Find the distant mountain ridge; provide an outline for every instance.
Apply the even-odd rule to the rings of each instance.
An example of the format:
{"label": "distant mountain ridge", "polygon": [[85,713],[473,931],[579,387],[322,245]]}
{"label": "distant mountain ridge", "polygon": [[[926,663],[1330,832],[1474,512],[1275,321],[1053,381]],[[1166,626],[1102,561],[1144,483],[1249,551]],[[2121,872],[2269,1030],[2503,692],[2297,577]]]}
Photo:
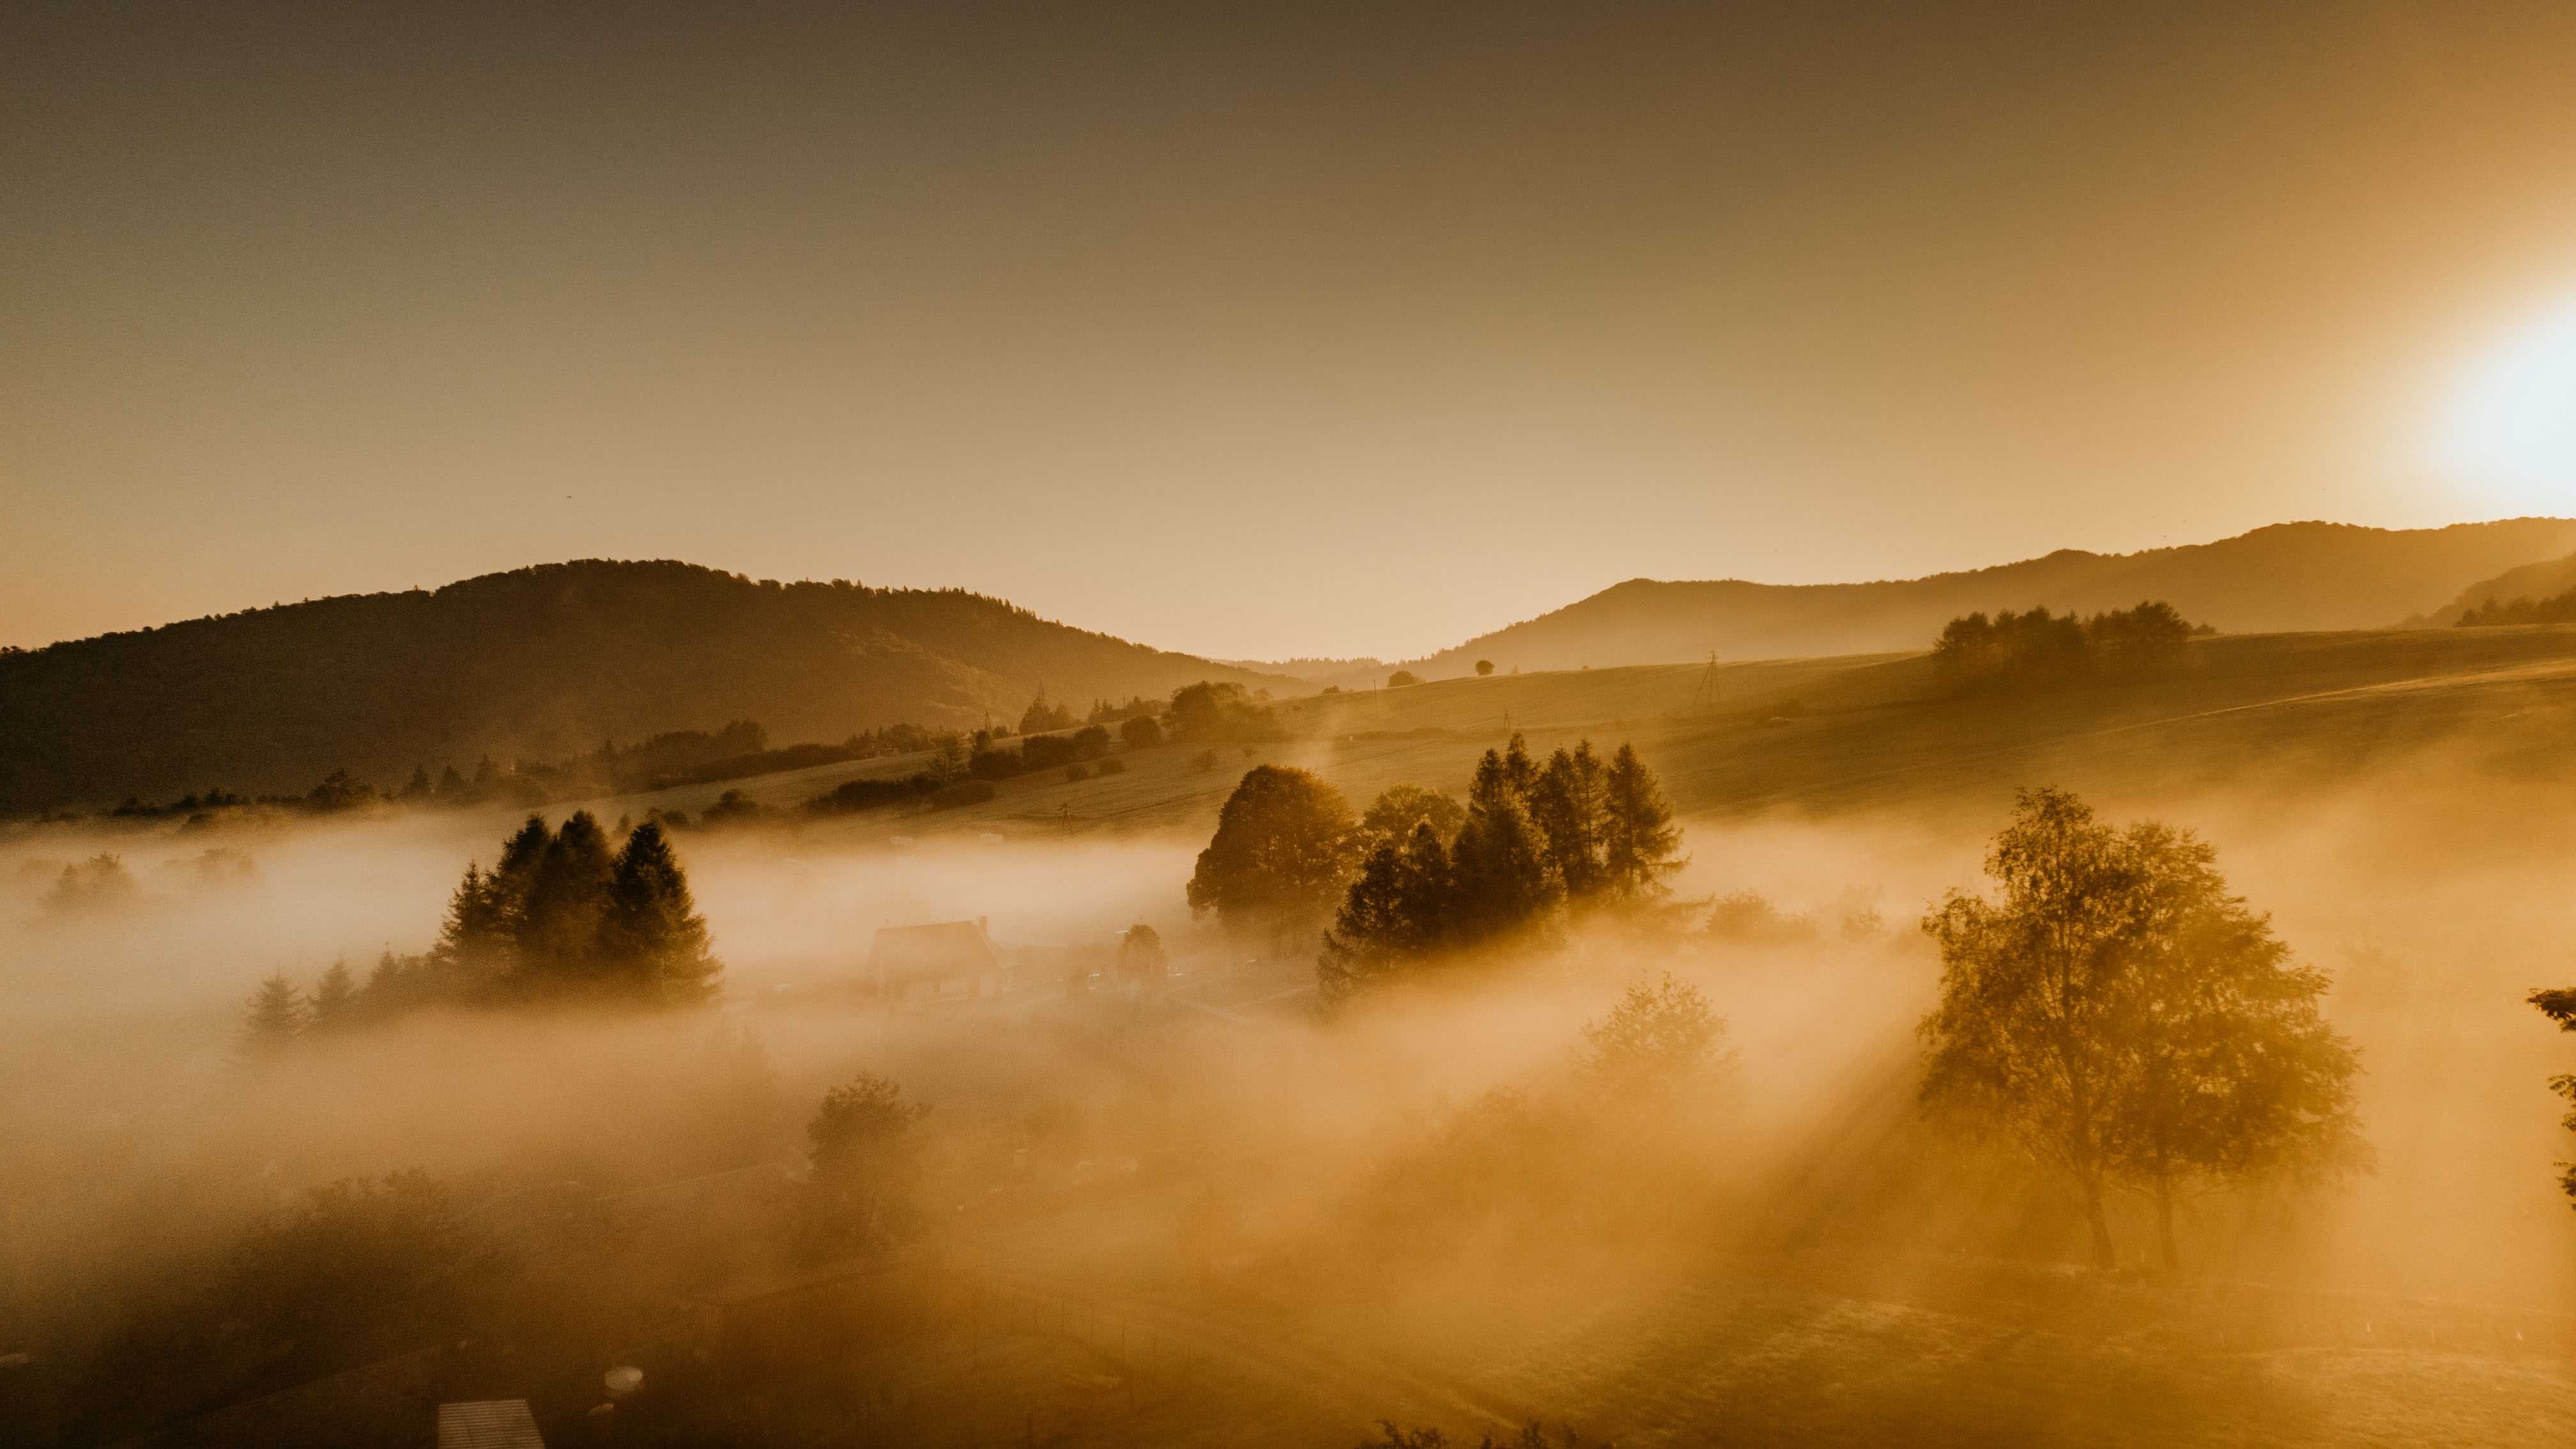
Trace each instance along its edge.
{"label": "distant mountain ridge", "polygon": [[[2228,633],[2387,627],[2441,608],[2471,583],[2516,567],[2576,551],[2576,519],[2524,518],[2418,530],[2388,530],[2319,522],[2277,524],[2217,542],[2112,555],[2064,549],[2036,559],[1910,580],[1781,586],[1740,581],[1628,581],[1559,609],[1419,659],[1391,664],[1432,678],[1465,674],[1482,658],[1507,671],[1686,662],[1713,654],[1734,659],[1813,656],[1927,648],[1947,619],[1968,612],[2031,608],[2096,612],[2158,598]],[[1368,679],[1294,672],[1316,683],[1383,683],[1382,674]]]}
{"label": "distant mountain ridge", "polygon": [[339,596],[0,654],[0,810],[170,795],[217,786],[254,792],[302,791],[334,768],[395,784],[415,766],[553,758],[668,731],[757,719],[776,741],[839,740],[860,729],[902,722],[968,728],[989,719],[1015,722],[1039,689],[1079,710],[1096,697],[1156,696],[1205,678],[1280,689],[1295,681],[1087,632],[972,593],[754,580],[685,563],[583,560],[482,576],[431,590]]}

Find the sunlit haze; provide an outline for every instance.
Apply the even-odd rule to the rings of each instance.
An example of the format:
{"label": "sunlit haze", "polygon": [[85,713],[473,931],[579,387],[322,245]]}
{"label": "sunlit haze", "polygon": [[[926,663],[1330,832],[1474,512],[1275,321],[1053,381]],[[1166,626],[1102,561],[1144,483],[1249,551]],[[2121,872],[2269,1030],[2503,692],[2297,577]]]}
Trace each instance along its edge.
{"label": "sunlit haze", "polygon": [[252,4],[20,5],[0,13],[0,1449],[1912,1449],[2568,1449],[2576,1411],[2576,3],[1429,4]]}
{"label": "sunlit haze", "polygon": [[1634,576],[1812,581],[1907,576],[2075,547],[2130,551],[2301,517],[2408,527],[2537,510],[2534,460],[2501,445],[2429,452],[2469,360],[2576,289],[2575,13],[2560,5],[2074,8],[2032,6],[1267,10],[1244,7],[818,7],[805,14],[657,6],[614,23],[521,8],[19,7],[4,23],[0,249],[0,642],[30,644],[306,596],[416,586],[563,557],[684,558],[754,575],[976,588],[1092,628],[1216,657],[1422,653]]}

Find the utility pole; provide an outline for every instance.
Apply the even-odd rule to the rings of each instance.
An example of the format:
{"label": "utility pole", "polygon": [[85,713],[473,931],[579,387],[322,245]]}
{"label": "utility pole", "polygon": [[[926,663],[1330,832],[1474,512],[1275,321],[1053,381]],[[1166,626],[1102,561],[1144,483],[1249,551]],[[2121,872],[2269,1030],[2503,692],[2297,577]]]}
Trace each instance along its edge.
{"label": "utility pole", "polygon": [[1712,650],[1694,695],[1693,706],[1697,708],[1703,704],[1713,710],[1719,701],[1719,675],[1716,655]]}

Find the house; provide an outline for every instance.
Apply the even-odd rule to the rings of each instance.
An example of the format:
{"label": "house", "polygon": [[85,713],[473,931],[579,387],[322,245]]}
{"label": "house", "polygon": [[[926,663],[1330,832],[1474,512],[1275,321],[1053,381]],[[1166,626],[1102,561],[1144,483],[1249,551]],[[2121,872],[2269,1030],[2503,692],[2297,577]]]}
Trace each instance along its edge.
{"label": "house", "polygon": [[438,1405],[436,1425],[438,1449],[545,1449],[526,1399],[446,1402]]}
{"label": "house", "polygon": [[984,917],[973,920],[881,928],[876,931],[865,971],[869,982],[880,996],[902,1000],[918,991],[931,997],[960,996],[975,998],[1005,990],[1008,980],[1002,961],[987,933]]}

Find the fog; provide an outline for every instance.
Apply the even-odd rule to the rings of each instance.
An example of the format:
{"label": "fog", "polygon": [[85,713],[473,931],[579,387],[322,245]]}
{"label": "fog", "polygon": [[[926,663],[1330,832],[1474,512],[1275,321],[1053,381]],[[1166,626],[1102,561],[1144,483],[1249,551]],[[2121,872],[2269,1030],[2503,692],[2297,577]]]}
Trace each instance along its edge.
{"label": "fog", "polygon": [[[236,1051],[243,1004],[260,979],[426,948],[465,861],[491,858],[507,820],[430,814],[202,835],[43,826],[0,846],[0,1190],[7,1317],[63,1394],[89,1352],[314,1186],[419,1168],[483,1210],[549,1191],[609,1205],[633,1229],[574,1266],[615,1280],[613,1299],[727,1304],[800,1271],[783,1228],[807,1171],[805,1125],[827,1088],[871,1072],[923,1104],[918,1213],[900,1252],[1025,1306],[1004,1362],[929,1350],[995,1328],[956,1298],[860,1331],[819,1310],[805,1339],[862,1333],[872,1397],[833,1418],[769,1379],[759,1443],[941,1432],[1184,1439],[1259,1422],[1251,1442],[1344,1443],[1379,1415],[1479,1433],[1535,1416],[1636,1442],[1691,1442],[1720,1422],[1821,1440],[1903,1422],[1969,1433],[1980,1412],[2082,1439],[2126,1413],[2181,1431],[2236,1412],[2326,1432],[2342,1353],[2399,1346],[2511,1365],[2570,1349],[2576,1249],[2551,1163],[2568,1154],[2545,1081],[2570,1055],[2522,994],[2576,979],[2564,805],[2425,754],[2367,788],[2096,796],[2111,819],[2155,815],[2213,840],[2223,869],[2302,958],[2335,974],[2328,1015],[2362,1052],[2360,1112],[2376,1171],[2339,1186],[2262,1185],[2185,1204],[2183,1279],[2126,1278],[2069,1308],[2083,1226],[2062,1192],[2021,1164],[1929,1129],[1914,1110],[1915,1024],[1933,1002],[1940,962],[1914,922],[1950,886],[1982,887],[1978,860],[2009,799],[1883,813],[1690,820],[1678,898],[1721,902],[1665,929],[1596,924],[1548,951],[1473,962],[1333,1016],[1316,1009],[1311,957],[1279,960],[1190,917],[1180,893],[1203,835],[1083,841],[959,831],[898,842],[795,828],[685,834],[679,844],[727,974],[720,1007],[670,1015],[420,1013],[253,1066]],[[1050,967],[989,998],[894,1008],[856,989],[877,927],[981,917],[1006,951],[1106,948],[1136,921],[1165,936],[1177,971],[1168,995],[1066,989]],[[1724,1080],[1671,1111],[1587,1099],[1573,1067],[1586,1024],[1664,973],[1698,987],[1727,1023]],[[106,852],[122,857],[138,893],[85,911],[47,900],[62,865]],[[605,1307],[566,1356],[647,1355],[659,1332]],[[654,1228],[676,1183],[746,1196],[696,1235]],[[1959,1368],[1999,1322],[2075,1345],[2058,1357]],[[1066,1389],[1092,1369],[1030,1369],[1039,1343],[1106,1357],[1126,1404]],[[2114,1204],[2124,1263],[2149,1259],[2146,1208]],[[2216,1342],[2244,1348],[2242,1383],[2190,1356]],[[2073,1325],[2108,1315],[2126,1347],[2104,1358]],[[11,1405],[62,1430],[60,1397]]]}

